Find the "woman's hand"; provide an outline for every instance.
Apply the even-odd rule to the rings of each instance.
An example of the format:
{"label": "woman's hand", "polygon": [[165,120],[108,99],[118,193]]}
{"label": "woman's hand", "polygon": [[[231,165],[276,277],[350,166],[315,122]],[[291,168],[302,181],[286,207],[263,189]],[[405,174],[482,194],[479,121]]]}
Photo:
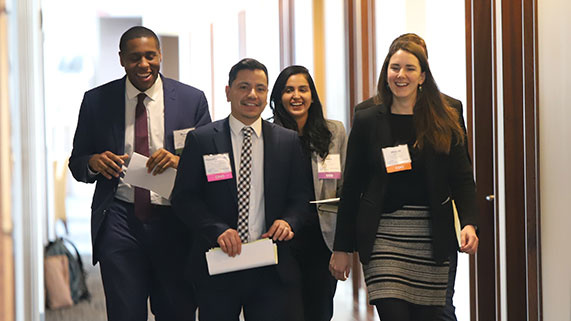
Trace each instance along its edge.
{"label": "woman's hand", "polygon": [[470,254],[475,254],[477,250],[479,242],[479,239],[476,233],[475,229],[473,225],[466,225],[461,232],[461,242],[462,246],[460,247],[460,251]]}
{"label": "woman's hand", "polygon": [[345,281],[348,277],[350,272],[352,260],[352,254],[350,253],[338,251],[334,251],[331,257],[329,265],[329,269],[332,275],[336,279],[341,281]]}

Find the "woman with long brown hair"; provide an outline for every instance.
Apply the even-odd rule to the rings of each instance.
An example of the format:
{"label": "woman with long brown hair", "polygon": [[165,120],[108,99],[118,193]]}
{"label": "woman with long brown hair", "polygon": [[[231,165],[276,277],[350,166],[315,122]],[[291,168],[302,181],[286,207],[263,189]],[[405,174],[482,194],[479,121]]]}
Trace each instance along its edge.
{"label": "woman with long brown hair", "polygon": [[[329,267],[335,278],[345,281],[350,271],[351,253],[357,249],[363,267],[370,303],[376,305],[381,320],[437,320],[445,303],[450,257],[457,249],[472,254],[477,250],[475,187],[471,166],[465,150],[465,137],[458,121],[459,114],[443,98],[432,76],[424,50],[417,44],[406,41],[397,41],[391,47],[382,67],[378,85],[377,106],[356,113],[348,144],[344,181],[339,208],[334,250]],[[460,246],[456,240],[453,217],[453,202],[457,205],[462,226]]]}

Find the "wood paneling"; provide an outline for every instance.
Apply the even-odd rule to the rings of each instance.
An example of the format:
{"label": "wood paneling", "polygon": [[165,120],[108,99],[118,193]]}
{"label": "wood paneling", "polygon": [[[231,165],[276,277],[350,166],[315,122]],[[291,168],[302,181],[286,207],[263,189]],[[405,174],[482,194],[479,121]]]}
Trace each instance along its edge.
{"label": "wood paneling", "polygon": [[471,278],[472,307],[471,312],[472,320],[486,321],[491,320],[499,320],[499,273],[498,246],[496,241],[498,237],[497,230],[498,219],[495,202],[486,201],[486,196],[495,194],[496,188],[495,145],[495,117],[496,108],[494,81],[495,64],[493,27],[492,23],[494,15],[492,0],[466,0],[467,57],[467,90],[468,130],[473,136],[473,157],[477,187],[477,202],[479,209],[479,233],[480,242],[478,252],[472,261]]}
{"label": "wood paneling", "polygon": [[506,250],[507,314],[510,321],[529,320],[541,320],[539,246],[538,168],[538,150],[536,70],[536,37],[535,0],[512,1],[502,1],[502,27],[504,116],[505,159]]}
{"label": "wood paneling", "polygon": [[353,117],[353,109],[356,104],[375,95],[376,93],[376,81],[378,77],[378,73],[375,62],[376,57],[375,19],[375,0],[348,0],[346,3],[346,17],[348,41],[347,49],[348,49],[349,96],[350,114],[351,124]]}
{"label": "wood paneling", "polygon": [[[474,159],[478,189],[478,204],[480,208],[480,246],[475,262],[475,273],[473,277],[474,292],[476,299],[471,320],[500,320],[500,309],[506,312],[508,321],[541,320],[541,280],[538,189],[539,176],[538,153],[537,55],[537,30],[536,16],[537,0],[501,0],[501,19],[496,20],[495,0],[466,0],[466,9],[468,76],[468,88],[469,129],[474,138]],[[499,230],[496,202],[487,202],[484,196],[496,194],[497,186],[496,178],[497,173],[496,122],[494,114],[503,121],[504,156],[505,206],[506,281],[507,306],[500,308],[499,275]],[[504,114],[496,114],[496,90],[502,90]],[[496,41],[496,21],[501,21],[501,44]],[[501,46],[501,64],[496,64],[495,45]],[[497,65],[501,68],[501,83],[497,83]]]}
{"label": "wood paneling", "polygon": [[8,21],[5,0],[0,0],[0,321],[9,321],[14,320],[14,267],[11,214],[11,175],[10,124],[8,82],[9,73],[8,50],[8,37],[7,33]]}
{"label": "wood paneling", "polygon": [[[326,83],[327,81],[325,63],[326,56],[325,49],[325,12],[324,8],[325,4],[324,0],[313,0],[313,33],[314,31],[313,40],[314,44],[313,48],[314,52],[314,69],[313,74],[314,80],[319,97],[325,97],[321,99],[324,101],[327,96],[326,89]],[[323,104],[323,112],[326,116],[326,104]]]}

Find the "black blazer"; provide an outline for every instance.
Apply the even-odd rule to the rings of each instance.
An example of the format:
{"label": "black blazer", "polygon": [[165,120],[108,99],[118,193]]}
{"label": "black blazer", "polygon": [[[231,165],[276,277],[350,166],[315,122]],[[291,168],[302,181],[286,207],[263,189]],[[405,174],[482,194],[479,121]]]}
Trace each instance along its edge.
{"label": "black blazer", "polygon": [[[356,113],[352,130],[349,137],[343,187],[339,209],[334,250],[348,252],[359,251],[361,262],[365,264],[369,262],[377,229],[383,208],[383,200],[388,184],[388,175],[386,171],[381,149],[393,145],[389,120],[389,107],[382,105],[377,105]],[[462,225],[476,225],[475,187],[471,165],[464,147],[453,142],[448,155],[434,151],[430,146],[426,146],[423,151],[425,160],[426,181],[430,204],[433,235],[434,258],[439,261],[445,260],[457,247],[454,230],[451,198],[455,200]]]}
{"label": "black blazer", "polygon": [[[457,110],[459,117],[459,122],[462,129],[465,135],[466,140],[467,138],[467,132],[463,115],[463,109],[462,102],[456,99],[445,94],[442,94],[442,96],[447,103],[452,107]],[[354,107],[354,111],[355,115],[358,112],[377,105],[374,103],[374,97],[372,97],[358,104]],[[469,160],[471,160],[469,153],[468,144],[465,144],[465,150]]]}
{"label": "black blazer", "polygon": [[[91,229],[92,246],[95,250],[98,232],[107,212],[109,206],[115,195],[119,179],[115,178],[109,180],[101,175],[91,177],[88,173],[88,161],[94,154],[103,152],[108,150],[118,155],[124,154],[125,140],[125,90],[126,76],[88,91],[84,95],[79,114],[79,118],[73,142],[73,148],[69,162],[69,167],[74,178],[78,181],[88,183],[97,182],[92,202]],[[205,96],[203,92],[195,88],[162,76],[164,97],[164,148],[171,153],[175,153],[173,131],[193,127],[198,127],[211,121]],[[93,263],[98,261],[94,250]]]}
{"label": "black blazer", "polygon": [[[218,236],[229,228],[236,229],[238,216],[236,174],[234,166],[229,119],[227,118],[198,129],[188,134],[185,147],[179,163],[178,172],[171,200],[175,213],[193,232],[195,238],[191,252],[190,275],[195,278],[208,278],[207,267],[204,253],[211,248],[218,246],[217,241]],[[264,187],[266,232],[276,219],[282,219],[288,222],[295,234],[299,232],[311,213],[309,203],[312,194],[309,164],[305,161],[297,133],[262,120],[262,127],[264,158]],[[233,179],[209,182],[206,178],[203,155],[229,153]],[[290,252],[290,242],[278,242],[278,263],[277,268],[282,278],[289,281],[298,276],[292,272],[297,269]]]}

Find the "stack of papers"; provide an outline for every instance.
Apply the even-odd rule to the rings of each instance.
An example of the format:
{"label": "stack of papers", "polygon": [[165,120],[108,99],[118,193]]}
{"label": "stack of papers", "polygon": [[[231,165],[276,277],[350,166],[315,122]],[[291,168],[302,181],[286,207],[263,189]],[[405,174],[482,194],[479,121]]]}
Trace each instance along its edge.
{"label": "stack of papers", "polygon": [[237,255],[234,257],[230,257],[219,248],[215,248],[205,253],[209,272],[210,275],[214,275],[229,272],[254,268],[263,266],[274,265],[278,263],[277,248],[276,244],[273,243],[271,239],[265,238],[249,243],[242,244],[241,254]]}
{"label": "stack of papers", "polygon": [[130,160],[124,179],[125,183],[135,186],[147,189],[154,192],[167,199],[169,199],[173,188],[177,172],[176,169],[169,167],[162,173],[154,176],[152,173],[148,173],[146,166],[149,157],[147,157],[137,153],[133,153]]}

